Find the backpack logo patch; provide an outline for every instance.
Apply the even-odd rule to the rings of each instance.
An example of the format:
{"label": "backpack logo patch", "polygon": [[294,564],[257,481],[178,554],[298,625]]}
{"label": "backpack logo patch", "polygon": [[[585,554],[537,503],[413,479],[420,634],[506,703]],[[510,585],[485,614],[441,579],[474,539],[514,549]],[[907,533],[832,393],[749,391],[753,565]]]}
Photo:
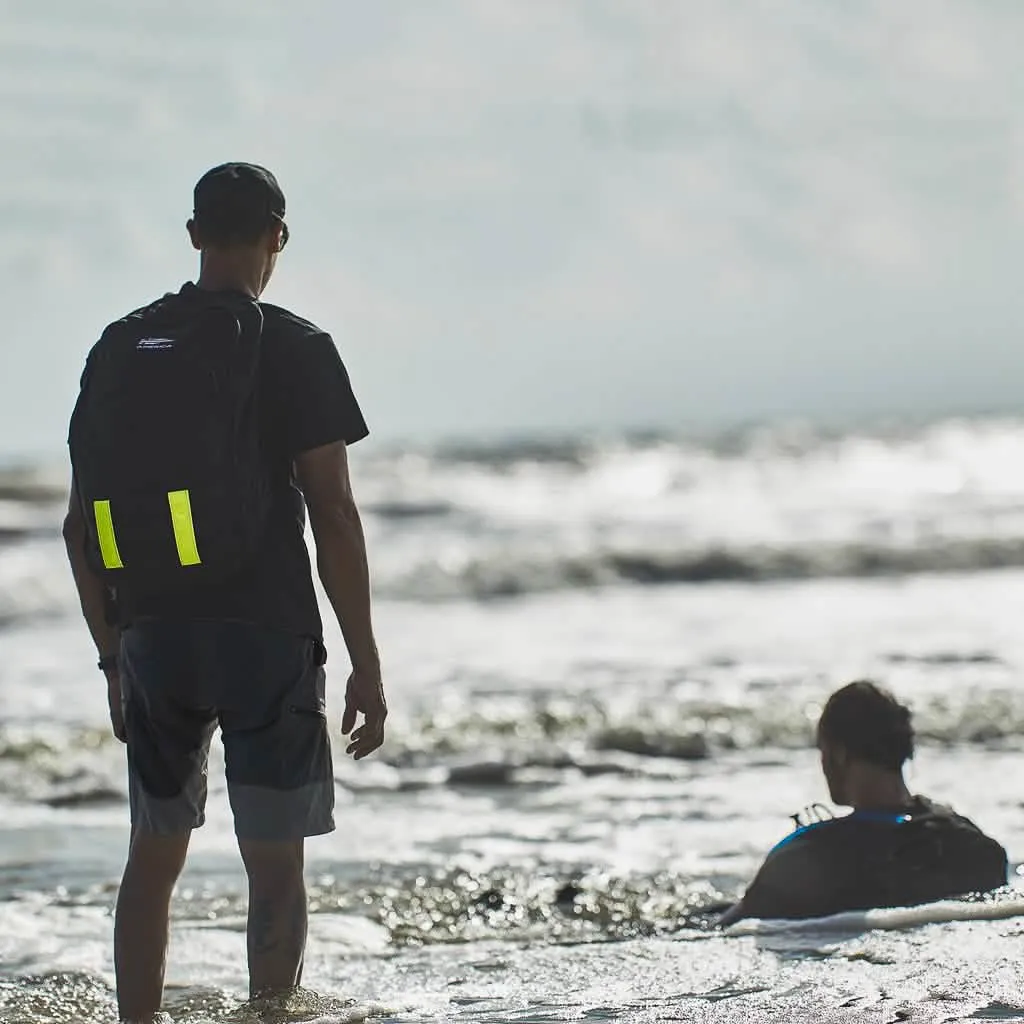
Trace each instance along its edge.
{"label": "backpack logo patch", "polygon": [[154,337],[140,339],[136,346],[137,350],[142,351],[166,350],[174,347],[174,340],[168,338]]}

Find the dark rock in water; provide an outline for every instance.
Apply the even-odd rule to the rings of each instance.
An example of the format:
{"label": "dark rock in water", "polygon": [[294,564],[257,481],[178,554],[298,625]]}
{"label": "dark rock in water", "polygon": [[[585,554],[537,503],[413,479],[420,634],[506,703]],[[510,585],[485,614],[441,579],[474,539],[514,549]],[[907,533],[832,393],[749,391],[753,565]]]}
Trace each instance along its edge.
{"label": "dark rock in water", "polygon": [[492,888],[483,891],[476,896],[473,901],[475,906],[489,912],[495,912],[504,910],[512,905],[506,895],[497,889]]}
{"label": "dark rock in water", "polygon": [[423,518],[435,518],[449,515],[455,510],[455,506],[448,502],[440,501],[409,502],[397,501],[381,501],[367,505],[367,511],[382,518],[400,520]]}
{"label": "dark rock in water", "polygon": [[947,651],[942,651],[920,654],[909,654],[898,652],[891,653],[885,656],[887,661],[893,664],[918,664],[941,667],[963,665],[1001,665],[1003,661],[997,654],[982,650],[965,652]]}
{"label": "dark rock in water", "polygon": [[518,766],[514,764],[502,761],[483,761],[451,766],[449,770],[448,782],[452,785],[506,786],[512,784],[514,773]]}
{"label": "dark rock in water", "polygon": [[566,882],[557,892],[554,899],[555,905],[564,910],[570,910],[579,896],[582,895],[582,889],[576,882]]}
{"label": "dark rock in water", "polygon": [[108,787],[97,787],[83,790],[71,790],[53,793],[48,796],[42,798],[41,802],[53,808],[75,808],[116,804],[122,803],[125,798],[123,793]]}
{"label": "dark rock in water", "polygon": [[33,531],[25,527],[17,526],[6,526],[0,525],[0,544],[7,544],[16,542],[31,536]]}
{"label": "dark rock in water", "polygon": [[638,728],[620,728],[607,730],[595,738],[594,745],[596,749],[620,751],[650,757],[674,758],[681,760],[705,760],[712,754],[709,742],[703,734],[696,733],[682,734],[649,731]]}

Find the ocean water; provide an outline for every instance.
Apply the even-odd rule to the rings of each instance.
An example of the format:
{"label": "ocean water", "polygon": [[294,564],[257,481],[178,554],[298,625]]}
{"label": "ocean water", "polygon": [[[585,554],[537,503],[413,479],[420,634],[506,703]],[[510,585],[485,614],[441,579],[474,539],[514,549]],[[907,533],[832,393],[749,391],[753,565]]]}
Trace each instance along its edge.
{"label": "ocean water", "polygon": [[[368,763],[337,762],[338,832],[310,842],[311,932],[305,991],[285,1006],[244,1007],[244,891],[215,743],[210,812],[175,897],[166,1009],[179,1024],[260,1019],[298,1021],[755,1021],[1024,1020],[1024,895],[1016,868],[1024,855],[1021,779],[1024,717],[1024,421],[990,418],[831,434],[792,425],[709,438],[621,437],[352,452],[374,569],[377,622],[392,713],[386,748]],[[111,910],[127,839],[123,749],[107,734],[104,695],[56,534],[65,497],[61,467],[28,466],[0,474],[0,1014],[5,1023],[112,1021]],[[813,721],[832,687],[861,674],[880,678],[913,706],[920,739],[912,788],[951,803],[1005,843],[1015,870],[1007,890],[986,899],[846,916],[811,924],[743,923],[724,935],[708,927],[712,908],[739,895],[767,848],[790,829],[789,814],[826,797],[812,745]],[[345,673],[343,646],[334,626],[327,635],[335,725]]]}

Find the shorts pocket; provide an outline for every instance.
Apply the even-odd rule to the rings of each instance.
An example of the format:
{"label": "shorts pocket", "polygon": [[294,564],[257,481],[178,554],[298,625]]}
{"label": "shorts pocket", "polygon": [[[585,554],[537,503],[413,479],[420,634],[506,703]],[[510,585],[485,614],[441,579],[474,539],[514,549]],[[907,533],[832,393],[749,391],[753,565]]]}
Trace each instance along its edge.
{"label": "shorts pocket", "polygon": [[290,713],[305,716],[314,716],[325,720],[327,716],[326,709],[326,675],[323,667],[311,665],[297,685],[290,694],[286,705]]}

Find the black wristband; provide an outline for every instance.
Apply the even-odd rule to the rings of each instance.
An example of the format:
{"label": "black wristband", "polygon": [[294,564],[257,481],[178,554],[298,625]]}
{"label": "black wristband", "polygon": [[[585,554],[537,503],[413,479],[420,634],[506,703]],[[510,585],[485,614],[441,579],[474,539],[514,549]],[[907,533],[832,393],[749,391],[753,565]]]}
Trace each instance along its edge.
{"label": "black wristband", "polygon": [[98,668],[105,673],[118,668],[118,654],[108,654],[110,655],[101,656],[97,664]]}

